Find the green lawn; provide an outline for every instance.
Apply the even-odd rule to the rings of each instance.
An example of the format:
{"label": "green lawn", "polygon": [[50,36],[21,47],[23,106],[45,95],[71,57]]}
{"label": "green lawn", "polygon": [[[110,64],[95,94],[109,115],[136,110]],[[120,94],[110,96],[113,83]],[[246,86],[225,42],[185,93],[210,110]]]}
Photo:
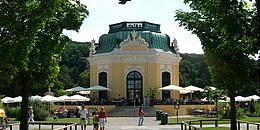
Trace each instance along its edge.
{"label": "green lawn", "polygon": [[260,122],[260,117],[248,117],[241,119],[241,121],[254,122]]}
{"label": "green lawn", "polygon": [[209,128],[203,128],[200,130],[229,130],[231,128],[219,127],[213,127]]}
{"label": "green lawn", "polygon": [[[209,118],[197,117],[195,118],[180,118],[178,119],[178,123],[181,123],[181,121],[191,121],[204,120],[214,120],[218,118]],[[177,119],[175,118],[169,118],[168,120],[168,124],[173,124],[177,123]],[[216,122],[212,121],[204,121],[206,122],[203,121],[203,124],[213,124]],[[224,124],[229,123],[229,121],[222,120],[224,121],[220,121],[217,123]],[[192,124],[199,124],[199,122],[192,122]]]}
{"label": "green lawn", "polygon": [[[217,118],[208,118],[200,117],[196,117],[194,118],[179,118],[178,123],[180,123],[182,121],[190,121],[195,120],[193,121],[200,120],[213,120]],[[242,120],[240,121],[253,122],[258,122],[260,121],[260,117],[247,117],[239,120]],[[168,118],[168,124],[173,124],[177,123],[177,119],[175,118]],[[204,122],[203,124],[214,124],[214,121],[206,121],[208,122]],[[218,123],[222,124],[224,123],[225,124],[230,122],[228,121],[221,121]],[[195,123],[195,122],[192,124],[197,124],[199,123]]]}

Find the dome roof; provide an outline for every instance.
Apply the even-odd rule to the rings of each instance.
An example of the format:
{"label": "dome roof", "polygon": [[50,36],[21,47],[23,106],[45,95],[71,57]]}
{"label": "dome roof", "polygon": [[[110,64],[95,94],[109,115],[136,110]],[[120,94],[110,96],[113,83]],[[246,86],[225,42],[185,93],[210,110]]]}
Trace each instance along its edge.
{"label": "dome roof", "polygon": [[147,22],[123,22],[119,23],[110,25],[110,29],[108,34],[103,34],[99,39],[99,43],[97,48],[96,49],[96,54],[112,52],[115,48],[120,48],[120,43],[125,39],[135,30],[141,37],[145,39],[145,41],[149,44],[148,48],[152,49],[156,49],[158,51],[175,53],[173,47],[170,47],[170,37],[166,34],[161,34],[160,31],[160,25]]}

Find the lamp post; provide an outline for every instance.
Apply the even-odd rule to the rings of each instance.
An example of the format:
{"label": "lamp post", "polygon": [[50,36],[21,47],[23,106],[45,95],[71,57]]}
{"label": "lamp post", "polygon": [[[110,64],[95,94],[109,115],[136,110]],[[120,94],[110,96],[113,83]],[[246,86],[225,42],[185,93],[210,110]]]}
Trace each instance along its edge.
{"label": "lamp post", "polygon": [[174,109],[176,109],[176,113],[177,121],[178,122],[179,109],[180,105],[178,101],[174,106]]}

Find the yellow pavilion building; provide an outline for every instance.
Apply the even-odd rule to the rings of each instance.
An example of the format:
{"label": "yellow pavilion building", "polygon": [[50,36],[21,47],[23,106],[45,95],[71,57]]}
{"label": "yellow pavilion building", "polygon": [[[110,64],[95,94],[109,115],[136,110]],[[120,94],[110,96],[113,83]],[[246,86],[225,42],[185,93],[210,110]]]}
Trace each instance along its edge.
{"label": "yellow pavilion building", "polygon": [[[139,103],[143,103],[145,97],[147,97],[147,92],[149,88],[154,88],[159,90],[159,88],[172,84],[179,85],[179,63],[181,58],[177,51],[179,50],[170,41],[170,37],[166,34],[162,34],[160,31],[160,25],[148,22],[123,22],[115,24],[109,25],[109,30],[108,34],[104,34],[99,38],[99,42],[96,44],[92,41],[90,49],[90,54],[88,59],[90,63],[90,85],[93,86],[98,85],[106,87],[110,89],[110,91],[100,91],[98,94],[99,98],[104,99],[115,99],[119,97],[124,98],[128,105],[132,105],[135,99],[139,99]],[[169,98],[178,99],[179,97],[178,92],[161,91],[157,99],[165,99]]]}

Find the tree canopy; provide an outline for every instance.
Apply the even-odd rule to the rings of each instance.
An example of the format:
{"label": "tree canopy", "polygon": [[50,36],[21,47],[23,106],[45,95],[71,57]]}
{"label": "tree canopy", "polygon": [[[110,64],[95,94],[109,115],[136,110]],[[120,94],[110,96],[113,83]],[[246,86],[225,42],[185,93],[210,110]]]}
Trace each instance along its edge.
{"label": "tree canopy", "polygon": [[[1,1],[0,4],[0,57],[0,80],[3,86],[7,85],[12,82],[21,87],[23,99],[22,104],[22,111],[23,111],[27,111],[28,103],[28,97],[31,87],[49,87],[56,78],[60,69],[58,65],[61,59],[60,55],[62,50],[69,39],[61,33],[65,29],[78,31],[83,21],[87,17],[88,13],[85,5],[80,4],[80,2],[76,0],[50,0],[46,1],[36,0],[11,0],[9,1]],[[28,130],[27,117],[28,119],[26,112],[22,113],[21,127],[19,128],[23,130]]]}
{"label": "tree canopy", "polygon": [[180,54],[182,58],[181,62],[180,63],[180,86],[185,87],[191,85],[192,85],[204,88],[206,86],[212,86],[211,77],[209,73],[205,59],[203,54],[190,54],[184,53],[186,54]]}
{"label": "tree canopy", "polygon": [[229,0],[231,1],[223,0],[184,0],[185,3],[189,5],[192,10],[191,12],[185,12],[178,10],[176,14],[176,20],[180,21],[180,25],[191,31],[199,37],[204,50],[205,56],[212,78],[213,84],[219,88],[224,88],[228,91],[231,102],[231,130],[236,130],[235,105],[235,101],[234,97],[237,89],[244,86],[248,87],[253,85],[253,76],[256,69],[256,62],[248,57],[255,54],[259,48],[259,45],[257,41],[258,32],[257,28],[259,23],[257,20],[257,16],[256,7],[253,3],[249,3],[243,0]]}

